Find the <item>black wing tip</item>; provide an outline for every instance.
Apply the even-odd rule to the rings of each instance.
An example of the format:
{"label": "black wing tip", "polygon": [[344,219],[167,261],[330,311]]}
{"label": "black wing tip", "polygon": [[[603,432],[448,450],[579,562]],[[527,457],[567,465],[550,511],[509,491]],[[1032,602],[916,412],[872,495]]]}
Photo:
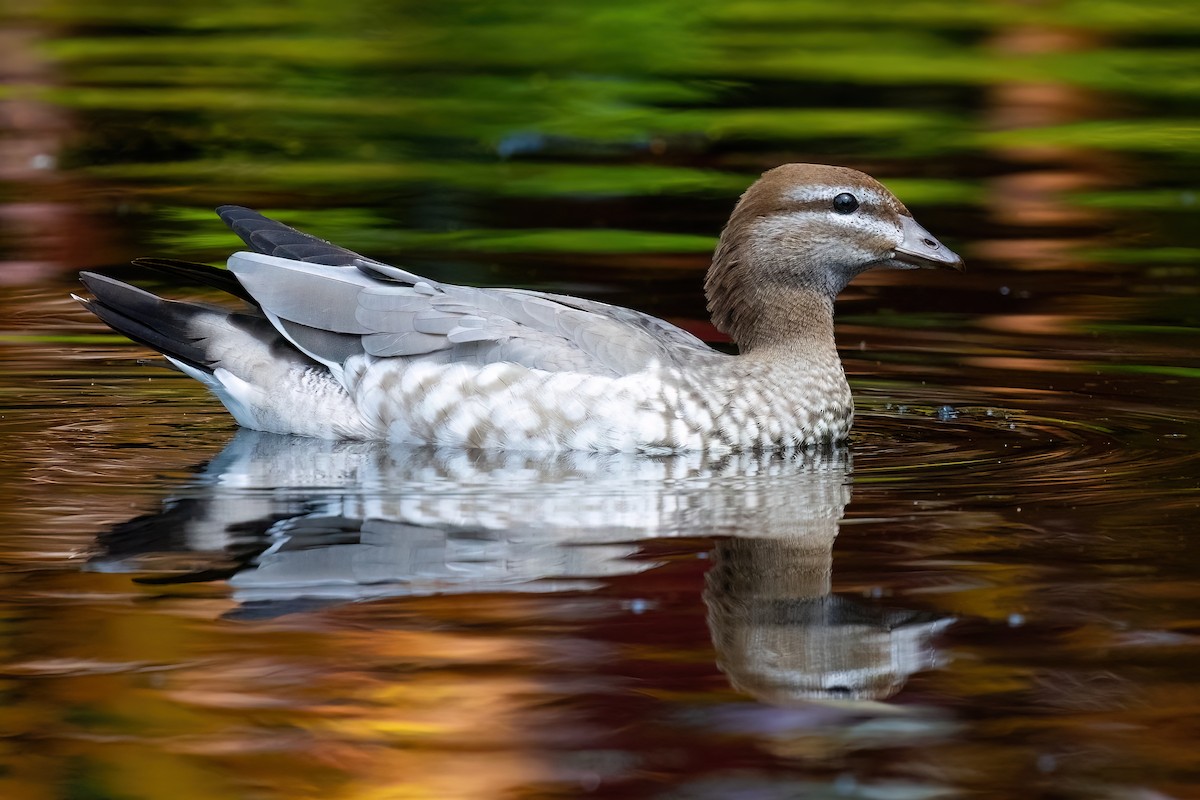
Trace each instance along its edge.
{"label": "black wing tip", "polygon": [[216,207],[215,211],[220,218],[225,220],[229,217],[242,212],[258,216],[263,216],[250,208],[234,204],[224,204]]}
{"label": "black wing tip", "polygon": [[327,266],[353,266],[364,257],[359,254],[247,208],[235,205],[222,205],[216,209],[218,216],[250,249],[257,253]]}
{"label": "black wing tip", "polygon": [[246,239],[244,233],[249,233],[251,229],[255,229],[264,226],[275,226],[281,224],[259,212],[244,206],[228,204],[216,207],[215,211],[220,219],[241,238]]}

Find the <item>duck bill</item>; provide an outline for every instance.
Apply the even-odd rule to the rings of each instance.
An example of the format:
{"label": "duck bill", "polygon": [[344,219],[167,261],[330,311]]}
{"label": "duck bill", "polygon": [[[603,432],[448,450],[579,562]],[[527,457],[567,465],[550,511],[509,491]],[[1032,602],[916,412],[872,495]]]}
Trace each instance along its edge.
{"label": "duck bill", "polygon": [[941,243],[911,217],[901,217],[903,240],[895,249],[893,260],[901,263],[906,268],[938,268],[963,270],[964,263],[961,257]]}

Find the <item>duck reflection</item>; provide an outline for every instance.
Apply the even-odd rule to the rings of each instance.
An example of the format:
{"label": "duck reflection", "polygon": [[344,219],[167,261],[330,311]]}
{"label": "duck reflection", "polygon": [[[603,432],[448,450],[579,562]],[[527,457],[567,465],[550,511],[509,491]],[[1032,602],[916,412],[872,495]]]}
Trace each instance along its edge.
{"label": "duck reflection", "polygon": [[767,539],[735,538],[717,543],[712,570],[707,573],[704,597],[708,610],[708,621],[720,667],[735,687],[771,705],[787,705],[795,701],[818,699],[882,699],[899,692],[910,673],[936,666],[939,660],[931,638],[952,620],[925,612],[889,608],[831,593],[832,533],[823,545],[819,536],[788,536]]}
{"label": "duck reflection", "polygon": [[774,705],[814,698],[884,698],[898,691],[909,675],[938,661],[931,638],[948,620],[831,594],[832,548],[850,493],[848,452],[653,455],[579,453],[540,454],[403,447],[378,443],[321,441],[242,430],[193,482],[181,488],[160,512],[127,522],[100,536],[93,570],[165,572],[150,581],[167,583],[228,578],[241,616],[273,616],[319,605],[375,598],[460,593],[581,591],[658,566],[641,553],[646,540],[676,537],[717,539],[703,597],[719,665],[736,687]]}

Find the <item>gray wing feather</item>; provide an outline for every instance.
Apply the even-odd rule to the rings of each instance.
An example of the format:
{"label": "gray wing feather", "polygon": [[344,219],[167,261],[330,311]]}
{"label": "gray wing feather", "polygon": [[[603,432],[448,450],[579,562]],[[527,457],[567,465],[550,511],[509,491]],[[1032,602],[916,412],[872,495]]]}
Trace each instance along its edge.
{"label": "gray wing feather", "polygon": [[265,310],[276,316],[314,328],[343,333],[368,334],[374,332],[354,319],[361,291],[375,282],[356,270],[320,265],[255,253],[235,253],[228,261],[228,267]]}
{"label": "gray wing feather", "polygon": [[367,335],[362,338],[363,346],[367,353],[380,357],[396,357],[421,355],[445,349],[446,337],[426,334],[415,331],[408,331],[401,333],[383,333]]}
{"label": "gray wing feather", "polygon": [[451,331],[447,334],[447,338],[451,343],[456,344],[485,341],[495,341],[495,334],[483,327],[477,327],[473,328],[463,327]]}
{"label": "gray wing feather", "polygon": [[573,308],[597,314],[645,330],[657,338],[676,346],[696,350],[702,353],[717,355],[704,341],[690,333],[657,317],[635,310],[588,299],[529,290],[513,289],[507,291],[539,297]]}
{"label": "gray wing feather", "polygon": [[427,308],[430,302],[429,295],[419,294],[410,288],[398,290],[398,287],[378,287],[372,286],[363,290],[358,298],[359,314],[366,312],[381,312],[385,314],[393,312],[414,312]]}
{"label": "gray wing feather", "polygon": [[385,264],[360,256],[355,265],[359,270],[372,277],[403,283],[414,284],[422,283],[429,284],[433,283],[428,279],[394,266]]}
{"label": "gray wing feather", "polygon": [[[434,309],[417,315],[414,321],[414,329],[422,333],[445,336],[460,326],[464,319],[461,315],[448,313]],[[484,321],[480,318],[475,317],[480,322]],[[475,329],[482,329],[477,325]]]}
{"label": "gray wing feather", "polygon": [[365,352],[361,336],[330,331],[311,327],[282,318],[275,318],[276,328],[289,340],[299,347],[302,351],[327,364],[341,364],[351,357]]}
{"label": "gray wing feather", "polygon": [[377,357],[420,357],[440,362],[490,363],[504,360],[539,369],[587,371],[594,374],[617,375],[632,373],[654,362],[677,364],[724,356],[683,330],[647,314],[595,301],[519,289],[485,289],[437,283],[399,268],[359,257],[344,266],[322,265],[255,253],[237,253],[229,259],[229,267],[285,336],[310,355],[334,366],[362,351]]}

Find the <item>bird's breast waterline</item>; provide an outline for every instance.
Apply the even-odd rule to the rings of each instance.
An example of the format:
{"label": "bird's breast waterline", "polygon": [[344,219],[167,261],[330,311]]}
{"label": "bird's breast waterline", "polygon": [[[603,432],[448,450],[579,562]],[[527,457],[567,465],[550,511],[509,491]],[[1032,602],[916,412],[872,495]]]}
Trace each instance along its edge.
{"label": "bird's breast waterline", "polygon": [[364,358],[365,364],[348,365],[349,391],[368,429],[364,438],[489,448],[627,451],[729,450],[810,444],[842,438],[848,431],[852,408],[842,369],[806,374],[782,384],[748,375],[721,375],[703,369],[694,373],[658,365],[636,374],[616,378],[571,372],[551,372],[501,364],[483,367],[415,361],[403,366]]}

